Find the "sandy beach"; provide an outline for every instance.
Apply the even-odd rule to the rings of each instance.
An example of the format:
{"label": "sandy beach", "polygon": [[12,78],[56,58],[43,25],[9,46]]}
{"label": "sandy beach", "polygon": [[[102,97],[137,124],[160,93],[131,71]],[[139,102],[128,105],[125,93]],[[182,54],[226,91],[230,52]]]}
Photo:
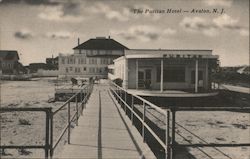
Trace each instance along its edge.
{"label": "sandy beach", "polygon": [[[62,102],[48,103],[48,99],[54,97],[55,87],[55,78],[38,78],[31,81],[2,81],[1,88],[1,107],[14,107],[12,108],[21,107],[52,107],[52,110],[56,110],[58,108],[63,104]],[[14,112],[12,113],[0,113],[1,124],[1,145],[43,145],[45,141],[45,112]],[[38,150],[31,149],[21,150],[9,149],[5,150],[5,154],[0,157],[5,158],[44,158],[44,149],[36,149]],[[54,116],[54,141],[61,132],[61,130],[65,127],[67,119],[67,109],[64,109]],[[61,141],[58,147],[55,152],[56,153],[60,152],[60,147],[66,143],[66,139]],[[72,106],[72,112],[76,109]]]}
{"label": "sandy beach", "polygon": [[[210,143],[227,144],[246,143],[250,143],[250,113],[232,112],[225,111],[215,112],[204,112],[199,111],[195,112],[176,112],[176,142],[180,144],[201,144]],[[250,147],[237,147],[215,148],[200,148],[187,148],[188,153],[193,157],[190,158],[201,159],[250,159]],[[161,129],[165,131],[165,116],[153,109],[147,109],[146,116]],[[176,159],[188,159],[191,157],[180,155],[177,151],[176,155]],[[142,112],[142,107],[138,105],[135,106]]]}

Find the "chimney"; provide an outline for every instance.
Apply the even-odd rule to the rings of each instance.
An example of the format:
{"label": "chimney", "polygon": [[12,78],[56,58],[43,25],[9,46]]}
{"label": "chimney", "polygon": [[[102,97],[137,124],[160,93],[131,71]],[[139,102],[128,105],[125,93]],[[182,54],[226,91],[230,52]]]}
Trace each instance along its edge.
{"label": "chimney", "polygon": [[78,45],[80,45],[80,38],[78,38]]}
{"label": "chimney", "polygon": [[[80,44],[80,38],[78,38],[78,47]],[[79,49],[79,54],[81,54],[81,49]]]}

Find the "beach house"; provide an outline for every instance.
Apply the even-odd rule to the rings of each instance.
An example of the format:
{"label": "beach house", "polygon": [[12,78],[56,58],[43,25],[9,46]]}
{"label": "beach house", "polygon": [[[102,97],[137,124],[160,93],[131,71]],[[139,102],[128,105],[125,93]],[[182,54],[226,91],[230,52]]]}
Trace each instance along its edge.
{"label": "beach house", "polygon": [[109,78],[113,80],[116,79],[122,79],[122,87],[131,91],[140,92],[144,93],[148,91],[149,92],[162,93],[166,94],[168,91],[172,93],[179,93],[177,92],[186,93],[206,93],[211,91],[212,86],[211,73],[217,69],[218,63],[218,56],[212,54],[212,50],[165,50],[161,49],[157,50],[145,49],[132,49],[128,50],[125,50],[124,55],[114,60],[114,64],[109,66]]}
{"label": "beach house", "polygon": [[15,50],[0,50],[0,73],[3,74],[14,74],[18,73],[18,71],[21,66],[21,64],[19,62],[19,56],[17,51]]}

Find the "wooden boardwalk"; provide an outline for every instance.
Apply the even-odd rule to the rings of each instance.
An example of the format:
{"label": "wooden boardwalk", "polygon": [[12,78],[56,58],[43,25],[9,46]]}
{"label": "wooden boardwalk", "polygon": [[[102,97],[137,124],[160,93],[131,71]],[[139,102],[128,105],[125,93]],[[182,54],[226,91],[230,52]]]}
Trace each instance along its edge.
{"label": "wooden boardwalk", "polygon": [[93,92],[86,106],[86,108],[83,112],[83,116],[80,117],[79,121],[79,125],[74,128],[71,137],[71,142],[69,145],[65,145],[61,153],[54,158],[90,158],[100,158],[98,159],[107,158],[129,158],[133,159],[145,157],[146,158],[155,158],[153,154],[147,145],[143,143],[142,138],[121,109],[109,91],[109,86],[106,84],[99,84],[94,86]]}

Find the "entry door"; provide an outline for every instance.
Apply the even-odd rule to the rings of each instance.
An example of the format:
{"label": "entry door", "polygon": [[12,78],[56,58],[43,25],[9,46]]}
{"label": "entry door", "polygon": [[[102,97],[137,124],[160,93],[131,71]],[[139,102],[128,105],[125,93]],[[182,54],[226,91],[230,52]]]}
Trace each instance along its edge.
{"label": "entry door", "polygon": [[138,88],[144,88],[144,71],[138,71]]}
{"label": "entry door", "polygon": [[145,80],[149,80],[151,83],[151,71],[152,70],[148,69],[146,70],[145,71]]}
{"label": "entry door", "polygon": [[144,69],[146,70],[142,70],[138,71],[138,88],[149,88],[151,84],[151,70],[149,69]]}
{"label": "entry door", "polygon": [[147,69],[146,68],[145,73],[144,85],[146,89],[151,89],[151,69]]}

